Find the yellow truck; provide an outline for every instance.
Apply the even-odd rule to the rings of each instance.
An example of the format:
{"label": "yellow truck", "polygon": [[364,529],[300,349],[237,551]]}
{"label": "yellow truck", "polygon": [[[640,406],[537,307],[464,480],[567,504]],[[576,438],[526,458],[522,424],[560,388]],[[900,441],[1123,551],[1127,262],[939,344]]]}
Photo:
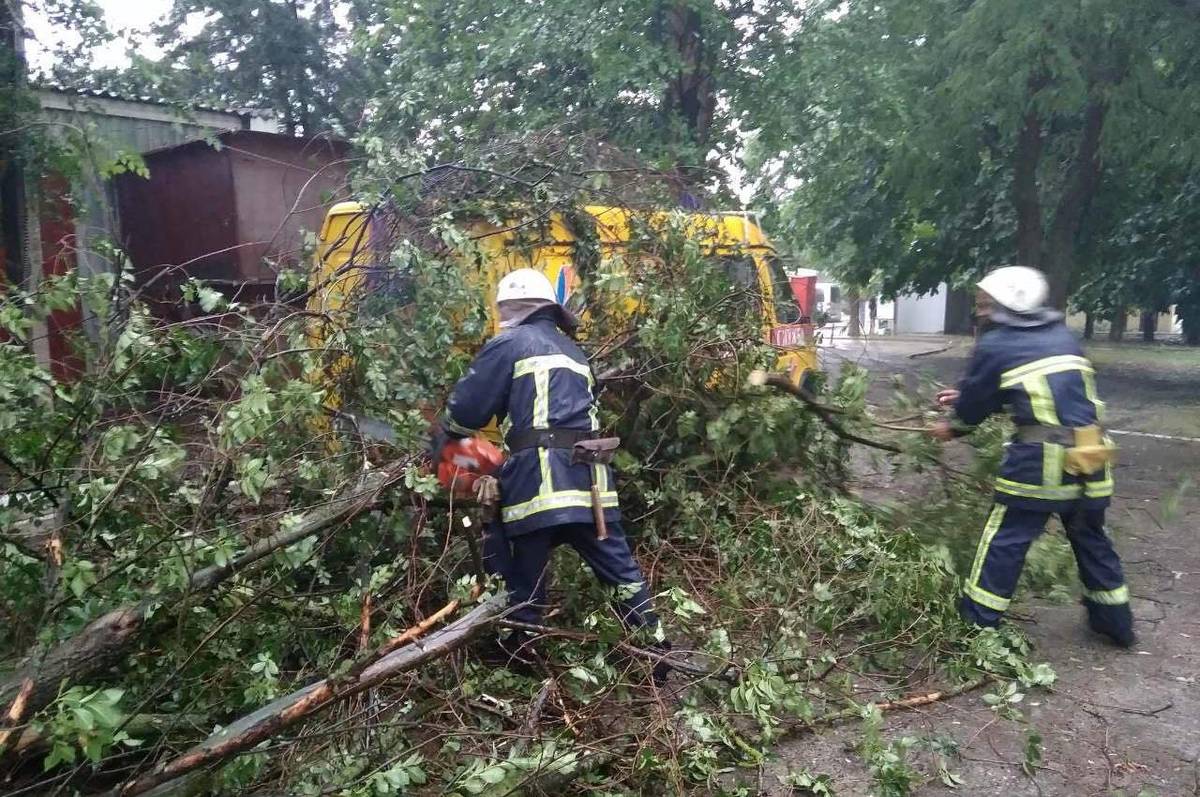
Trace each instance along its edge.
{"label": "yellow truck", "polygon": [[[756,298],[764,341],[779,350],[778,370],[786,372],[796,385],[817,368],[816,348],[812,324],[801,323],[800,310],[779,257],[753,215],[741,212],[671,214],[659,211],[645,212],[606,206],[581,207],[595,232],[591,240],[601,258],[619,257],[628,248],[639,224],[653,229],[679,228],[722,268],[735,286]],[[547,275],[562,305],[574,306],[580,282],[575,260],[580,242],[579,227],[559,211],[547,215],[498,223],[480,218],[463,223],[463,231],[479,252],[482,268],[463,268],[463,279],[481,280],[488,296],[493,296],[500,277],[517,268],[538,268]],[[357,202],[342,202],[329,209],[319,235],[317,259],[308,309],[333,319],[355,311],[356,299],[364,292],[366,267],[375,261],[374,252],[382,233],[382,219],[372,217],[371,207]],[[498,314],[493,303],[488,316],[493,334],[498,330]],[[630,297],[624,311],[636,313],[636,301]],[[585,315],[582,335],[587,336],[587,319]]]}

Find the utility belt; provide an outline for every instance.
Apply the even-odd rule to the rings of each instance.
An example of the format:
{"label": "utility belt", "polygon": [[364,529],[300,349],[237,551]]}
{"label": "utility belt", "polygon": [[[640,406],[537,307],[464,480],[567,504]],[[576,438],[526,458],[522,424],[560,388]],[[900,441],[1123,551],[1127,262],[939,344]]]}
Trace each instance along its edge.
{"label": "utility belt", "polygon": [[595,431],[588,431],[551,427],[544,429],[530,429],[510,432],[506,437],[507,448],[512,452],[535,448],[564,449],[573,451],[572,464],[610,464],[620,444],[620,438],[598,438]]}
{"label": "utility belt", "polygon": [[551,427],[544,429],[529,429],[510,432],[505,439],[506,444],[511,452],[534,448],[547,448],[574,449],[577,443],[596,439],[596,432],[590,431]]}
{"label": "utility belt", "polygon": [[1017,426],[1015,437],[1016,442],[1036,444],[1051,444],[1064,446],[1063,468],[1068,474],[1088,476],[1100,471],[1116,459],[1116,447],[1098,425],[1071,428],[1036,425]]}
{"label": "utility belt", "polygon": [[[513,452],[536,448],[572,450],[571,464],[606,465],[611,463],[620,444],[620,438],[598,438],[595,432],[551,427],[544,429],[530,429],[511,432],[506,436],[507,447]],[[590,489],[593,517],[597,539],[604,540],[609,536],[604,513],[605,509],[599,487],[593,479]]]}

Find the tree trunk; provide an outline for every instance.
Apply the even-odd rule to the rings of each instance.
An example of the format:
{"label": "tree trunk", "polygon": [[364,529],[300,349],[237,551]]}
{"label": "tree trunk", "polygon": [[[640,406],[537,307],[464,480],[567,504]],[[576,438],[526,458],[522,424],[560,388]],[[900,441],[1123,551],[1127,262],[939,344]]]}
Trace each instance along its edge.
{"label": "tree trunk", "polygon": [[1113,318],[1111,320],[1108,336],[1109,341],[1114,342],[1121,342],[1126,329],[1128,312],[1126,307],[1122,305],[1115,309]]}
{"label": "tree trunk", "polygon": [[1094,338],[1095,328],[1095,319],[1093,313],[1087,312],[1085,315],[1085,324],[1083,334],[1084,340],[1091,340]]}
{"label": "tree trunk", "polygon": [[[33,685],[26,698],[25,715],[29,716],[49,704],[66,684],[80,682],[116,663],[126,648],[151,624],[145,621],[152,603],[160,602],[165,607],[211,590],[233,575],[260,562],[275,552],[326,529],[349,520],[374,506],[382,493],[401,482],[405,467],[369,471],[353,486],[328,503],[308,514],[291,528],[260,540],[224,566],[210,566],[195,572],[180,594],[158,596],[120,607],[91,622],[78,633],[47,651],[34,653],[4,681],[0,682],[0,707],[10,705],[32,679]],[[170,612],[164,607],[157,616],[167,616]]]}
{"label": "tree trunk", "polygon": [[231,723],[185,753],[126,783],[109,792],[109,797],[132,797],[249,749],[291,725],[336,702],[381,684],[393,677],[451,653],[497,620],[507,609],[506,593],[498,593],[459,619],[420,642],[412,642],[428,628],[415,627],[401,635],[406,642],[388,649],[386,645],[365,667],[352,666],[347,673],[329,676],[281,698],[254,712]]}
{"label": "tree trunk", "polygon": [[1042,214],[1037,181],[1037,173],[1043,148],[1041,122],[1035,111],[1026,112],[1018,138],[1014,158],[1014,172],[1011,197],[1017,216],[1016,242],[1017,264],[1037,268],[1041,265],[1043,242]]}
{"label": "tree trunk", "polygon": [[849,321],[847,330],[847,334],[851,337],[859,338],[862,334],[861,312],[862,314],[862,301],[859,293],[855,290],[848,293]]}
{"label": "tree trunk", "polygon": [[668,10],[666,16],[666,28],[669,40],[679,59],[680,69],[668,83],[667,92],[670,109],[681,117],[691,136],[692,143],[701,148],[707,146],[716,105],[716,86],[708,62],[710,58],[703,33],[701,14],[688,2],[674,2]]}
{"label": "tree trunk", "polygon": [[1141,312],[1140,323],[1141,334],[1143,342],[1154,342],[1156,338],[1158,315],[1156,311],[1150,310]]}
{"label": "tree trunk", "polygon": [[1100,144],[1107,108],[1102,99],[1095,98],[1090,101],[1084,113],[1083,125],[1077,150],[1068,173],[1065,187],[1056,208],[1043,262],[1043,269],[1050,284],[1050,304],[1060,309],[1065,309],[1075,271],[1077,238],[1084,218],[1095,195],[1101,176]]}

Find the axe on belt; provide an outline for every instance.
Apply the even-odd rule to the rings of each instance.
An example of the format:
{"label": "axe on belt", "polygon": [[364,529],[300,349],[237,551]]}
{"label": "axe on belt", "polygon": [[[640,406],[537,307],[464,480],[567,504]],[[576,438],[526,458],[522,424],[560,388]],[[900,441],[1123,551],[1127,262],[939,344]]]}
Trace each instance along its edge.
{"label": "axe on belt", "polygon": [[[572,449],[572,464],[581,464],[606,466],[611,463],[620,444],[620,438],[614,437],[582,440],[575,443]],[[608,533],[600,488],[595,479],[595,468],[592,466],[590,492],[594,522],[597,532],[597,539],[602,540],[607,539]]]}

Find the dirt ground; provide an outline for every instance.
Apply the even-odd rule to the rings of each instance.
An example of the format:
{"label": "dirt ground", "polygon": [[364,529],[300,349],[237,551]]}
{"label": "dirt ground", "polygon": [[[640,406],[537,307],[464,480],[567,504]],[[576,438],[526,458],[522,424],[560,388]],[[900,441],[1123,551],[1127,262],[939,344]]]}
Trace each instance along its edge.
{"label": "dirt ground", "polygon": [[[1120,651],[1090,633],[1083,624],[1082,607],[1018,598],[1013,610],[1036,646],[1035,659],[1051,663],[1059,677],[1052,691],[1033,690],[1022,704],[1029,726],[998,720],[983,700],[984,689],[917,710],[887,715],[887,737],[951,737],[962,754],[947,763],[963,783],[953,792],[940,782],[930,754],[915,755],[918,767],[930,775],[916,794],[1092,797],[1171,797],[1200,794],[1200,538],[1200,442],[1121,434],[1116,498],[1108,516],[1131,588],[1139,642],[1132,651]],[[1156,347],[1104,345],[1088,350],[1097,365],[1099,390],[1108,407],[1107,425],[1113,430],[1200,438],[1200,357],[1194,351]],[[896,373],[912,386],[930,378],[951,386],[966,365],[970,340],[916,339],[837,343],[823,352],[827,366],[839,361],[855,361],[872,371],[872,391],[884,400]],[[838,795],[872,795],[871,778],[854,750],[860,728],[852,727],[787,741],[763,775],[763,794],[789,794],[777,779],[789,770],[829,774]],[[1030,776],[1023,771],[1027,734],[1031,727],[1043,738],[1043,759]],[[1189,478],[1196,485],[1190,491],[1179,487]]]}

